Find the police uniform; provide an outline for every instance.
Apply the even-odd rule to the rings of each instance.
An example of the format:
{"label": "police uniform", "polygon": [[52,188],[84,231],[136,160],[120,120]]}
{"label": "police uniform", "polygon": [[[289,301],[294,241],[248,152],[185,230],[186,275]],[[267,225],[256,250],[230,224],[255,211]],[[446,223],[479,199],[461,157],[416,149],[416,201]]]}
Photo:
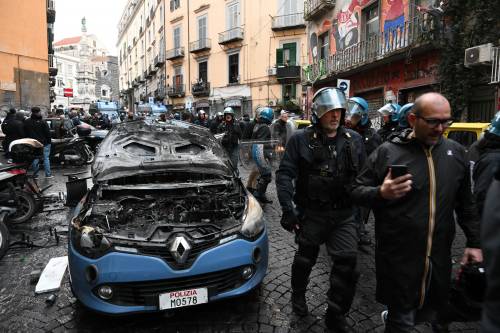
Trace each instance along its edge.
{"label": "police uniform", "polygon": [[333,262],[330,278],[330,289],[328,293],[328,309],[325,319],[328,327],[345,320],[345,314],[349,311],[355,292],[355,288],[358,277],[356,267],[358,236],[356,223],[353,217],[353,207],[350,197],[351,185],[366,157],[361,135],[351,130],[339,127],[334,138],[327,137],[317,124],[296,133],[289,139],[283,159],[276,174],[276,183],[279,201],[282,207],[284,219],[296,216],[301,228],[295,233],[298,248],[292,267],[292,303],[295,312],[303,315],[307,313],[307,306],[303,302],[305,309],[301,309],[301,300],[305,302],[304,296],[308,282],[309,276],[318,256],[319,246],[324,243]]}

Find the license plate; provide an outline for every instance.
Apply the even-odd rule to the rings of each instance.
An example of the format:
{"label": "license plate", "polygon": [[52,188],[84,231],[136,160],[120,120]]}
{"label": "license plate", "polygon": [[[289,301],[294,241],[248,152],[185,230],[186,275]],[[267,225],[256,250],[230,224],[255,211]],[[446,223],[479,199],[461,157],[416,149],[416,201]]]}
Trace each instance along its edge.
{"label": "license plate", "polygon": [[198,289],[193,289],[178,291],[174,291],[162,294],[159,295],[159,306],[160,310],[172,309],[206,303],[208,302],[208,295],[207,288],[196,288]]}

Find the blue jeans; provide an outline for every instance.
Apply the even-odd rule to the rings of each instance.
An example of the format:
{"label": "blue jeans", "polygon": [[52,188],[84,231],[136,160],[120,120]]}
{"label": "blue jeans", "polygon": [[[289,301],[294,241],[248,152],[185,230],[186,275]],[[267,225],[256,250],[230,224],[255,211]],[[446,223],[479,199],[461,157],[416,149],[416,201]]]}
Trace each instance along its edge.
{"label": "blue jeans", "polygon": [[[50,158],[51,144],[46,144],[48,145],[45,145],[43,150],[44,164],[45,176],[49,178],[52,174],[51,175],[50,162]],[[33,176],[38,176],[39,168],[39,160],[38,158],[33,161],[32,165],[33,171]]]}

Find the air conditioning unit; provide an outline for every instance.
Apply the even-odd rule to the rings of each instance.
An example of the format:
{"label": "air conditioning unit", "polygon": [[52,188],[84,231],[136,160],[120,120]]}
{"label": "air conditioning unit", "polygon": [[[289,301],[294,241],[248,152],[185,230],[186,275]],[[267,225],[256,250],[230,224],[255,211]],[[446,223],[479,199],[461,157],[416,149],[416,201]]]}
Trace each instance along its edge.
{"label": "air conditioning unit", "polygon": [[277,71],[276,67],[270,67],[269,69],[268,67],[267,73],[268,71],[268,76],[275,76],[277,72]]}
{"label": "air conditioning unit", "polygon": [[465,54],[464,65],[467,67],[472,67],[472,66],[488,64],[492,59],[492,51],[493,47],[492,43],[487,43],[489,44],[485,44],[466,49]]}

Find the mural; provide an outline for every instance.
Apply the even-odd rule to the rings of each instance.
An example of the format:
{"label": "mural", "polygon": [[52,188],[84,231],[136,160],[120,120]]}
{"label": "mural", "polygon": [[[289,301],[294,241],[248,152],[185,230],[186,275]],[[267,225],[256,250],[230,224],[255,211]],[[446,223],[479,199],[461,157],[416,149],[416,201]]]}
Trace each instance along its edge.
{"label": "mural", "polygon": [[336,4],[333,14],[333,21],[331,33],[331,47],[330,49],[332,54],[358,43],[360,34],[361,12],[361,8],[370,0],[339,0]]}
{"label": "mural", "polygon": [[383,0],[382,2],[380,20],[380,25],[384,34],[386,44],[391,43],[396,39],[399,43],[405,34],[404,30],[405,28],[405,17],[408,18],[409,17],[408,8],[409,10],[408,0]]}

